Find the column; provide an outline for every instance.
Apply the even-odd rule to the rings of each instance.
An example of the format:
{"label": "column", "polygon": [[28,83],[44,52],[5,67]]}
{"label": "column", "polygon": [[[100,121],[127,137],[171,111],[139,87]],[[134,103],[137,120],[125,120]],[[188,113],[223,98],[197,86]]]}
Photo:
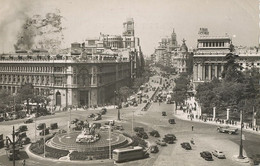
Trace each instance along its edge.
{"label": "column", "polygon": [[217,64],[214,65],[215,71],[215,77],[218,78],[218,71]]}
{"label": "column", "polygon": [[202,80],[205,81],[205,66],[206,65],[202,64]]}
{"label": "column", "polygon": [[213,122],[215,120],[216,114],[216,107],[213,107]]}
{"label": "column", "polygon": [[209,64],[208,67],[208,79],[211,80],[212,79],[211,76],[211,64]]}
{"label": "column", "polygon": [[202,79],[202,68],[201,64],[198,64],[198,81],[201,81]]}
{"label": "column", "polygon": [[227,109],[227,120],[229,120],[229,113],[230,109],[228,107]]}
{"label": "column", "polygon": [[194,64],[193,66],[194,70],[193,77],[194,77],[194,81],[197,81],[198,79],[198,64]]}
{"label": "column", "polygon": [[224,64],[221,64],[221,71],[220,76],[221,74],[224,70]]}

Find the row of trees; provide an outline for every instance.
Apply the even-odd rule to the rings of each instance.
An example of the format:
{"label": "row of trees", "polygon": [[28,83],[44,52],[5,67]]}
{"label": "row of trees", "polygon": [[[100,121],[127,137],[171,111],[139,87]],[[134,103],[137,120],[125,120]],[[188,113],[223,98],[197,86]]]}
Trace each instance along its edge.
{"label": "row of trees", "polygon": [[151,77],[151,72],[149,66],[150,63],[146,63],[145,67],[144,68],[144,72],[143,72],[141,77],[135,78],[134,79],[129,85],[130,86],[124,86],[120,88],[118,94],[119,98],[124,100],[125,102],[127,98],[133,94],[133,93],[138,91],[141,85],[143,85],[148,82],[150,77]]}
{"label": "row of trees", "polygon": [[238,115],[240,110],[243,110],[245,114],[244,115],[248,118],[252,118],[253,110],[257,111],[256,109],[260,104],[260,98],[259,94],[260,86],[260,75],[258,70],[254,68],[245,72],[241,71],[242,67],[237,63],[235,62],[238,56],[231,53],[229,53],[226,57],[227,62],[224,67],[224,71],[222,73],[222,80],[215,79],[210,82],[206,82],[197,86],[196,99],[200,102],[203,113],[207,113],[211,114],[213,107],[217,107],[216,108],[217,113],[221,114],[221,113],[225,114],[227,108],[230,109],[234,116],[239,117]]}
{"label": "row of trees", "polygon": [[34,92],[34,88],[32,84],[25,84],[21,86],[22,87],[18,90],[17,94],[11,94],[6,90],[0,90],[0,112],[5,113],[3,112],[17,111],[21,110],[23,108],[22,106],[26,100],[26,104],[27,112],[28,114],[30,112],[29,108],[29,104],[30,102],[38,104],[37,105],[38,108],[40,104],[43,104],[45,108],[47,108],[46,107],[50,101],[50,98],[46,97],[48,96],[40,95],[36,95]]}

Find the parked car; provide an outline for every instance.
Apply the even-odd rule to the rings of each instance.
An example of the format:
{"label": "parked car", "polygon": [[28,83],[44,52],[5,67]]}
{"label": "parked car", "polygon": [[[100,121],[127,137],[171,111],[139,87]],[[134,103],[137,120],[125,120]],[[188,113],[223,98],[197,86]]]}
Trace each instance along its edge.
{"label": "parked car", "polygon": [[143,131],[140,131],[136,133],[137,136],[143,139],[148,139],[148,137],[147,133]]}
{"label": "parked car", "polygon": [[94,123],[91,125],[95,125],[95,128],[99,128],[98,129],[101,127],[101,123]]}
{"label": "parked car", "polygon": [[107,110],[106,108],[103,108],[98,112],[103,115],[106,114]]}
{"label": "parked car", "polygon": [[228,126],[221,127],[223,126],[219,126],[217,129],[217,131],[221,133],[236,134],[238,130],[237,128],[233,128]]}
{"label": "parked car", "polygon": [[156,130],[151,130],[153,131],[149,132],[150,135],[156,137],[160,137],[160,135],[158,131]]}
{"label": "parked car", "polygon": [[259,165],[260,163],[260,154],[254,154],[256,155],[252,155],[252,157],[250,157],[254,165]]}
{"label": "parked car", "polygon": [[133,104],[134,108],[135,107],[139,105],[136,103]]}
{"label": "parked car", "polygon": [[135,132],[144,131],[144,128],[142,127],[134,127],[134,130]]}
{"label": "parked car", "polygon": [[58,124],[57,123],[53,123],[51,124],[50,125],[50,129],[53,130],[58,128]]}
{"label": "parked car", "polygon": [[165,111],[163,111],[162,114],[162,116],[167,116]]}
{"label": "parked car", "polygon": [[97,115],[93,118],[94,121],[101,120],[103,118],[101,116]]}
{"label": "parked car", "polygon": [[187,150],[191,150],[192,149],[189,143],[188,142],[184,142],[182,143],[181,144],[182,148],[186,149]]}
{"label": "parked car", "polygon": [[123,126],[121,125],[116,125],[112,127],[114,128],[112,129],[117,130],[122,130],[120,131],[124,130]]}
{"label": "parked car", "polygon": [[128,107],[129,105],[130,104],[127,103],[123,104],[123,107]]}
{"label": "parked car", "polygon": [[90,118],[94,118],[95,116],[96,115],[92,113],[87,117]]}
{"label": "parked car", "polygon": [[44,130],[42,129],[46,128],[46,124],[45,123],[41,123],[37,125],[36,129],[39,130]]}
{"label": "parked car", "polygon": [[70,124],[74,124],[78,122],[80,120],[76,118],[70,122],[72,123]]}
{"label": "parked car", "polygon": [[23,138],[22,138],[20,142],[21,142],[22,145],[25,145],[30,143],[31,141],[29,137],[25,137]]}
{"label": "parked car", "polygon": [[170,119],[167,121],[171,124],[176,124],[175,119]]}
{"label": "parked car", "polygon": [[154,145],[150,146],[150,152],[153,153],[158,153],[159,151],[159,149],[157,145]]}
{"label": "parked car", "polygon": [[213,159],[211,153],[208,151],[204,151],[200,153],[200,156],[206,160],[208,161],[212,161]]}
{"label": "parked car", "polygon": [[105,125],[109,125],[114,126],[115,122],[114,120],[110,120],[106,122],[105,121]]}
{"label": "parked car", "polygon": [[59,134],[66,133],[67,133],[67,131],[63,129],[59,129],[58,132]]}
{"label": "parked car", "polygon": [[166,146],[167,145],[165,141],[160,139],[159,139],[155,141],[156,144],[162,146]]}
{"label": "parked car", "polygon": [[26,132],[20,132],[17,136],[20,141],[22,138],[28,137],[27,136]]}
{"label": "parked car", "polygon": [[28,129],[26,125],[23,125],[19,126],[19,128],[15,131],[22,132],[29,130]]}
{"label": "parked car", "polygon": [[107,130],[111,127],[108,125],[104,125],[99,128],[102,130]]}
{"label": "parked car", "polygon": [[24,121],[25,125],[27,123],[32,123],[33,121],[33,119],[31,118]]}
{"label": "parked car", "polygon": [[226,159],[225,155],[222,151],[218,150],[214,150],[213,152],[212,150],[212,153],[215,157],[224,159],[225,157]]}
{"label": "parked car", "polygon": [[48,127],[47,129],[46,127],[45,132],[44,134],[44,129],[38,134],[41,136],[48,135],[50,133]]}
{"label": "parked car", "polygon": [[166,134],[163,139],[165,142],[169,144],[173,144],[176,139],[176,136],[173,134]]}

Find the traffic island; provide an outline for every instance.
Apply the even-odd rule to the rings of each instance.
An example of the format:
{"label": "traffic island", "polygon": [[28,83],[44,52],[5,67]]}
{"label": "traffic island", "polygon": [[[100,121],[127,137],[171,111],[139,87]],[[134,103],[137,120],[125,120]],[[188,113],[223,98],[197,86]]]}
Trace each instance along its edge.
{"label": "traffic island", "polygon": [[[75,132],[69,133],[57,134],[52,138],[48,139],[45,143],[45,153],[44,150],[44,143],[43,139],[31,144],[30,151],[36,155],[43,157],[50,158],[68,161],[83,160],[90,160],[109,159],[109,133],[106,131],[99,131],[100,139],[95,142],[86,142],[78,143],[76,140],[78,135],[80,135],[80,132]],[[117,132],[113,132],[110,137],[111,147],[111,153],[115,149],[129,146],[133,142],[130,138],[125,136],[122,134]]]}
{"label": "traffic island", "polygon": [[244,156],[243,158],[239,158],[238,155],[234,155],[233,157],[233,161],[234,160],[241,163],[248,163],[249,161],[248,157]]}

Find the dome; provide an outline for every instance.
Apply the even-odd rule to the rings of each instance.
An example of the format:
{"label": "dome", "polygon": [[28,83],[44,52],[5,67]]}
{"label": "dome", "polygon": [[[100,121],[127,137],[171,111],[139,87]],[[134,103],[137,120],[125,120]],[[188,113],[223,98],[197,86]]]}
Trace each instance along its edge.
{"label": "dome", "polygon": [[188,52],[188,47],[187,47],[184,39],[183,38],[183,42],[180,48],[180,51],[183,52]]}

